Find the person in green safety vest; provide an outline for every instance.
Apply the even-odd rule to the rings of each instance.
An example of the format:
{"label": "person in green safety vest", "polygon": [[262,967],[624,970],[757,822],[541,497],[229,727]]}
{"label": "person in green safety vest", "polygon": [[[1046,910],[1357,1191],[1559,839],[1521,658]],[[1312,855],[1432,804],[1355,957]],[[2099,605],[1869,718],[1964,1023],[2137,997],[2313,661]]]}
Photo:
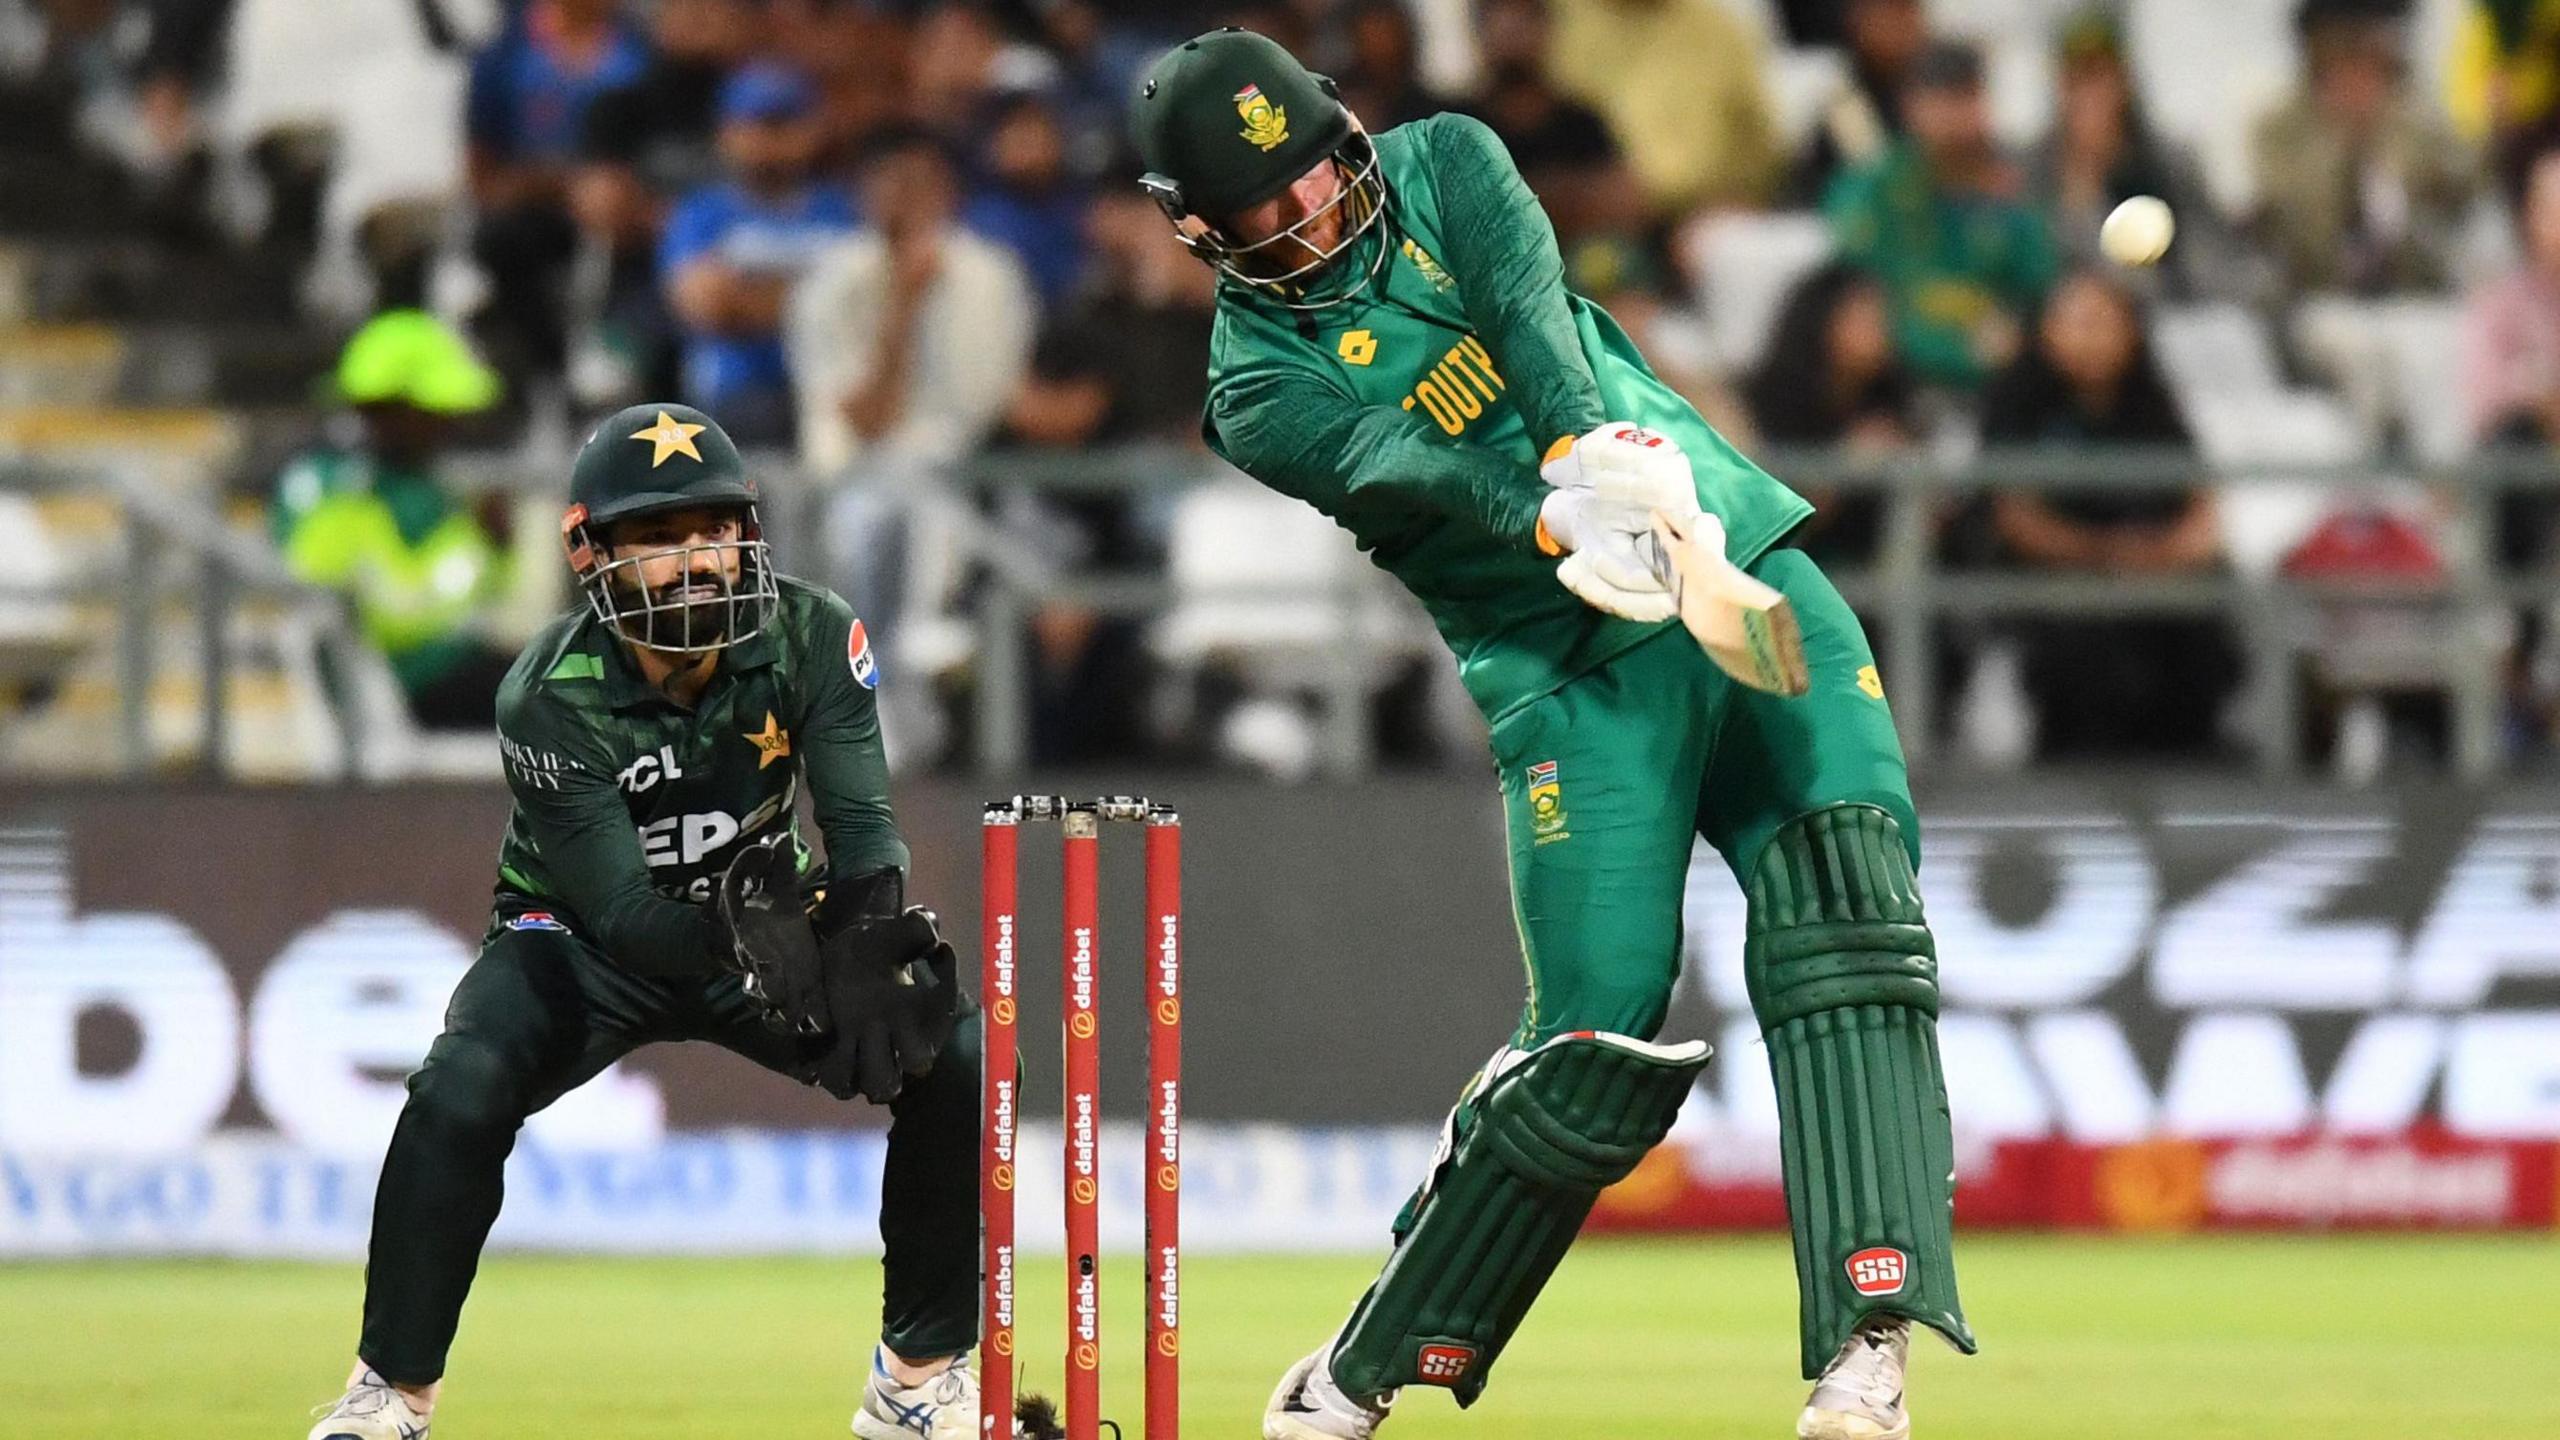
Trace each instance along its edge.
{"label": "person in green safety vest", "polygon": [[346,593],[362,633],[387,659],[420,726],[430,729],[493,728],[497,688],[513,656],[478,632],[479,617],[512,583],[503,497],[475,507],[458,500],[436,475],[436,461],[465,422],[498,402],[501,381],[450,327],[421,310],[391,310],[374,317],[351,338],[333,376],[334,397],[352,409],[362,429],[357,444],[316,447],[291,461],[279,476],[270,511],[270,530],[296,578]]}

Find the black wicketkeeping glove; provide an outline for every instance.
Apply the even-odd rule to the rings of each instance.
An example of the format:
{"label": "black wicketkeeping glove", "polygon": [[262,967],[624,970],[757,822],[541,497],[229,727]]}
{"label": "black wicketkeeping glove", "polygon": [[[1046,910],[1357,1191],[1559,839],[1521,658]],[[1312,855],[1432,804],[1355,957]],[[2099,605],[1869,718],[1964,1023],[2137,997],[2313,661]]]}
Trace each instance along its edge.
{"label": "black wicketkeeping glove", "polygon": [[939,936],[935,914],[922,907],[902,907],[902,877],[895,870],[854,878],[832,892],[819,911],[820,951],[828,1010],[834,1022],[834,1036],[817,1063],[816,1082],[841,1098],[858,1094],[881,1104],[895,1099],[906,1078],[928,1072],[951,1035],[960,1011],[955,950]]}
{"label": "black wicketkeeping glove", "polygon": [[726,934],[732,966],[742,975],[745,990],[774,1028],[813,1037],[828,1032],[829,1008],[820,947],[798,890],[795,858],[786,836],[774,835],[749,845],[735,858],[722,878],[714,913]]}

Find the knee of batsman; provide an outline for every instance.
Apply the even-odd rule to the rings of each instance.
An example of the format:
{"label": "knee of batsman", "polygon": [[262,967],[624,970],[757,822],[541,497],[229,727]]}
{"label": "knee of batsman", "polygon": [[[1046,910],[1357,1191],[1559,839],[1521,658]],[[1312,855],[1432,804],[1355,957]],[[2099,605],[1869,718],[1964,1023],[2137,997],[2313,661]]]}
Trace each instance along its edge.
{"label": "knee of batsman", "polygon": [[1800,817],[1782,829],[1764,850],[1749,883],[1745,974],[1753,1006],[1764,1031],[1824,1010],[1873,1005],[1905,1007],[1935,1014],[1938,1003],[1936,956],[1898,824],[1885,812],[1872,806],[1839,806]]}
{"label": "knee of batsman", "polygon": [[441,1127],[459,1132],[511,1136],[526,1118],[528,1086],[515,1067],[494,1047],[446,1036],[432,1047],[424,1065],[408,1079],[408,1109],[414,1114]]}
{"label": "knee of batsman", "polygon": [[1476,1099],[1468,1139],[1484,1148],[1505,1170],[1540,1188],[1597,1191],[1624,1178],[1667,1133],[1710,1055],[1702,1042],[1660,1047],[1624,1035],[1588,1034],[1565,1037],[1542,1047]]}

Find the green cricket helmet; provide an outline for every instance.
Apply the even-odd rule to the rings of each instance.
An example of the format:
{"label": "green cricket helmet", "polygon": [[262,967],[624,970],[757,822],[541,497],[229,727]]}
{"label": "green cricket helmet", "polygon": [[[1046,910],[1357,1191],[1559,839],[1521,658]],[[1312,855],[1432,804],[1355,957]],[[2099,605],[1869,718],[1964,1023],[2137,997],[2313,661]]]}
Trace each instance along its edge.
{"label": "green cricket helmet", "polygon": [[[1139,183],[1166,213],[1186,247],[1228,279],[1268,294],[1293,309],[1316,310],[1352,298],[1372,282],[1387,254],[1381,229],[1389,198],[1374,146],[1328,78],[1310,72],[1282,46],[1259,34],[1232,27],[1198,36],[1166,53],[1149,71],[1132,103],[1132,130],[1146,172]],[[1335,198],[1286,229],[1243,244],[1221,228],[1236,215],[1277,195],[1319,165],[1335,165],[1343,182]],[[1320,275],[1366,240],[1372,254],[1342,282],[1317,291]],[[1338,209],[1344,218],[1341,234],[1327,247],[1306,239],[1306,232]]]}
{"label": "green cricket helmet", "polygon": [[[601,422],[576,457],[561,531],[568,560],[596,616],[629,641],[658,650],[693,655],[729,647],[762,632],[778,607],[778,593],[761,524],[756,486],[731,439],[706,413],[678,404],[644,404],[624,409]],[[652,514],[696,506],[737,511],[738,535],[732,540],[641,549],[612,543],[616,524]],[[668,553],[680,556],[674,577],[653,590],[644,581],[642,566]]]}

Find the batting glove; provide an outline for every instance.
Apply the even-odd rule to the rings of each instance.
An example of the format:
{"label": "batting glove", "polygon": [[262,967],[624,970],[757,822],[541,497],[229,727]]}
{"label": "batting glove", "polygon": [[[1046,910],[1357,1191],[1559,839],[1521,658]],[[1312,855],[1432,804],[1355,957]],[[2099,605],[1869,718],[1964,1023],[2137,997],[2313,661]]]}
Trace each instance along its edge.
{"label": "batting glove", "polygon": [[1554,491],[1542,505],[1538,541],[1547,553],[1565,555],[1557,570],[1557,580],[1588,605],[1623,618],[1649,623],[1671,618],[1678,610],[1659,542],[1651,532],[1651,511],[1603,501],[1586,488]]}
{"label": "batting glove", "polygon": [[1632,507],[1641,512],[1660,510],[1682,519],[1700,512],[1694,475],[1683,451],[1669,436],[1626,421],[1609,422],[1582,436],[1561,438],[1550,448],[1540,468],[1541,478],[1556,488],[1587,490],[1606,503]]}

